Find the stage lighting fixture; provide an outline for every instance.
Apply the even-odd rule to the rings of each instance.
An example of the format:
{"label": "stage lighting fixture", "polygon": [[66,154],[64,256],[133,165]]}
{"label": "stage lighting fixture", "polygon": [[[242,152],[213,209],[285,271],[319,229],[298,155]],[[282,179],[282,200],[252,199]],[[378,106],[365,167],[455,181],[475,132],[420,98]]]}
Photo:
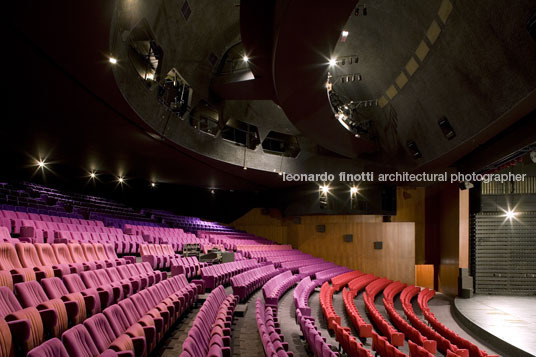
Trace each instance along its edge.
{"label": "stage lighting fixture", "polygon": [[329,186],[327,185],[323,185],[320,187],[323,194],[327,194],[329,191]]}
{"label": "stage lighting fixture", "polygon": [[354,186],[352,187],[351,187],[350,191],[352,195],[355,195],[358,191],[358,187]]}
{"label": "stage lighting fixture", "polygon": [[89,176],[90,176],[91,179],[95,179],[96,177],[96,176],[95,172],[90,172]]}
{"label": "stage lighting fixture", "polygon": [[329,66],[332,67],[336,65],[337,61],[335,58],[331,58],[329,61]]}

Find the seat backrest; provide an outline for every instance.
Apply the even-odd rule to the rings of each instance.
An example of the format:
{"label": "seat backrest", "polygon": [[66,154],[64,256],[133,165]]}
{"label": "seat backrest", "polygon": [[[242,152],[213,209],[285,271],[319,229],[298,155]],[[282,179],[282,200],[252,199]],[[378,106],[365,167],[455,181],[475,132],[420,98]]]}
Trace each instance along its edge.
{"label": "seat backrest", "polygon": [[99,352],[103,353],[118,336],[113,331],[104,314],[100,313],[89,318],[84,321],[84,325],[92,337]]}
{"label": "seat backrest", "polygon": [[57,259],[60,264],[68,264],[73,263],[75,262],[72,257],[69,250],[67,245],[63,243],[58,243],[52,245],[55,255]]}
{"label": "seat backrest", "polygon": [[94,246],[95,250],[98,260],[107,260],[109,259],[106,254],[103,244],[99,243],[94,243]]}
{"label": "seat backrest", "polygon": [[88,261],[97,261],[99,260],[97,255],[95,249],[94,245],[91,243],[82,243],[81,245]]}
{"label": "seat backrest", "polygon": [[54,251],[51,245],[46,243],[35,243],[34,245],[38,256],[43,266],[44,265],[50,266],[59,264],[59,263],[55,256]]}
{"label": "seat backrest", "polygon": [[99,355],[99,351],[96,346],[87,329],[83,324],[78,324],[65,332],[62,336],[62,341],[67,351],[70,356],[77,356],[86,357],[95,356]]}
{"label": "seat backrest", "polygon": [[11,239],[11,236],[9,231],[7,227],[1,226],[0,227],[0,239]]}
{"label": "seat backrest", "polygon": [[58,338],[54,338],[45,342],[31,350],[27,355],[27,357],[70,357],[66,349],[62,343]]}
{"label": "seat backrest", "polygon": [[34,245],[30,243],[16,243],[16,250],[18,254],[19,259],[23,267],[31,268],[38,267],[43,265],[40,260],[37,253],[36,249]]}
{"label": "seat backrest", "polygon": [[69,274],[62,277],[65,285],[69,291],[70,292],[80,292],[86,289],[87,288],[85,284],[81,278],[80,275],[76,274]]}
{"label": "seat backrest", "polygon": [[135,323],[143,316],[134,305],[133,302],[130,298],[126,298],[128,299],[121,300],[118,304],[122,309],[129,322],[130,326],[131,325]]}
{"label": "seat backrest", "polygon": [[7,315],[11,313],[23,309],[19,302],[16,298],[12,290],[7,287],[0,286],[0,318],[4,319]]}
{"label": "seat backrest", "polygon": [[0,243],[0,270],[8,270],[8,271],[13,269],[22,268],[22,266],[19,260],[15,247],[12,243],[2,242],[4,243]]}
{"label": "seat backrest", "polygon": [[99,278],[97,276],[94,271],[85,271],[80,274],[80,275],[85,285],[89,287],[96,288],[100,287],[102,285]]}
{"label": "seat backrest", "polygon": [[78,243],[68,243],[67,246],[71,255],[75,262],[86,262],[87,260],[83,251],[82,246]]}
{"label": "seat backrest", "polygon": [[53,299],[57,299],[69,294],[69,292],[61,279],[57,277],[50,278],[46,278],[41,280],[40,282],[45,292],[49,298]]}
{"label": "seat backrest", "polygon": [[13,352],[13,348],[12,335],[9,326],[5,320],[4,319],[0,319],[0,356],[13,356],[14,350]]}
{"label": "seat backrest", "polygon": [[35,306],[35,307],[49,299],[40,284],[36,281],[29,281],[15,284],[14,289],[16,296],[18,296],[20,302],[23,307],[28,307]]}
{"label": "seat backrest", "polygon": [[120,335],[126,331],[131,325],[127,317],[124,312],[119,305],[115,304],[103,310],[103,313],[106,317],[112,329],[116,335]]}
{"label": "seat backrest", "polygon": [[102,284],[108,284],[112,283],[112,280],[109,275],[106,271],[105,269],[99,269],[94,271],[99,280]]}

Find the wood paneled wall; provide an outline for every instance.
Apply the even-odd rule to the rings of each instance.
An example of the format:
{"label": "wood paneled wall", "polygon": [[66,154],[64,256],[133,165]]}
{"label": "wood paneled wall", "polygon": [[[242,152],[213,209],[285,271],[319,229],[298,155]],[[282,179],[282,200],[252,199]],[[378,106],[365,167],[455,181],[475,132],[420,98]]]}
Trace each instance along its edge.
{"label": "wood paneled wall", "polygon": [[[262,209],[254,209],[233,223],[235,227],[280,243],[286,243],[305,252],[350,268],[355,269],[411,284],[415,283],[415,224],[411,222],[394,222],[384,223],[381,216],[349,215],[324,215],[302,216],[299,224],[295,223],[293,218],[283,218],[277,211],[271,211],[267,214],[262,214]],[[378,250],[374,249],[374,241],[381,241],[384,249]],[[344,242],[344,234],[353,234],[353,242]],[[316,231],[317,225],[325,225],[326,231],[322,233]]]}
{"label": "wood paneled wall", "polygon": [[425,264],[426,260],[425,253],[425,187],[407,187],[397,186],[397,214],[391,218],[393,222],[415,222],[415,264]]}

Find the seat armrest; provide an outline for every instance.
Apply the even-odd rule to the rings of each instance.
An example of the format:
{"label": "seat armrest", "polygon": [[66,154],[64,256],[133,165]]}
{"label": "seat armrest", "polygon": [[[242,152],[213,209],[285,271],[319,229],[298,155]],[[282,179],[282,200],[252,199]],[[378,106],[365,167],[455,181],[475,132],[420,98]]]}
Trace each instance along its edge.
{"label": "seat armrest", "polygon": [[77,302],[75,301],[63,301],[65,305],[66,310],[69,317],[69,318],[73,319],[78,315],[79,311],[79,307]]}
{"label": "seat armrest", "polygon": [[133,342],[135,354],[136,357],[141,357],[145,355],[146,349],[146,341],[144,337],[131,337],[132,342]]}
{"label": "seat armrest", "polygon": [[[7,321],[8,326],[11,332],[14,342],[19,342],[17,341],[23,342],[28,340],[30,336],[30,321],[27,319],[17,320]],[[8,319],[9,314],[6,318]]]}

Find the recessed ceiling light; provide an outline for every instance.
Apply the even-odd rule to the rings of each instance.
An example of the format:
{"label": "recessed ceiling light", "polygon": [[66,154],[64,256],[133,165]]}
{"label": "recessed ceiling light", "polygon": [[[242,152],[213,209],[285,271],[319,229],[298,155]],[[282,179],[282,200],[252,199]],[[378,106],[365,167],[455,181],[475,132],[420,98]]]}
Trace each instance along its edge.
{"label": "recessed ceiling light", "polygon": [[322,188],[321,189],[322,193],[326,194],[327,193],[329,192],[329,186],[325,185],[324,185],[320,187]]}
{"label": "recessed ceiling light", "polygon": [[124,182],[124,178],[123,177],[119,177],[118,180],[119,183],[123,183]]}
{"label": "recessed ceiling light", "polygon": [[352,189],[350,190],[352,194],[356,194],[358,191],[358,187],[354,186],[350,188]]}
{"label": "recessed ceiling light", "polygon": [[329,66],[332,67],[336,65],[337,61],[335,58],[331,58],[329,61]]}
{"label": "recessed ceiling light", "polygon": [[156,183],[152,182],[151,183],[151,187],[154,187],[152,188],[156,187]]}
{"label": "recessed ceiling light", "polygon": [[249,60],[248,56],[246,55],[245,54],[242,58],[244,62],[248,62]]}
{"label": "recessed ceiling light", "polygon": [[112,57],[109,57],[109,62],[112,64],[116,64],[118,62],[116,58]]}
{"label": "recessed ceiling light", "polygon": [[45,168],[46,166],[46,164],[44,160],[38,160],[37,163],[38,167],[41,168]]}
{"label": "recessed ceiling light", "polygon": [[95,172],[90,172],[90,178],[95,179],[96,177],[96,176]]}
{"label": "recessed ceiling light", "polygon": [[349,32],[347,31],[342,31],[342,35],[343,37],[347,37],[349,34]]}

